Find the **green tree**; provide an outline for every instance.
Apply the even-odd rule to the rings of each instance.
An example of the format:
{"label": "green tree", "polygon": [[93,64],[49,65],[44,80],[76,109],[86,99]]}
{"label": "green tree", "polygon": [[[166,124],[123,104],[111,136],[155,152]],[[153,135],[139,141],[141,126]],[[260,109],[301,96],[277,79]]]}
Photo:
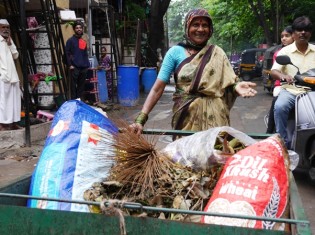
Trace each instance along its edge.
{"label": "green tree", "polygon": [[201,7],[200,6],[200,0],[187,0],[183,1],[172,1],[167,12],[168,33],[170,42],[173,43],[177,43],[183,40],[184,30],[184,18],[187,12],[193,8]]}
{"label": "green tree", "polygon": [[207,9],[208,9],[213,18],[215,30],[213,39],[226,50],[237,50],[239,51],[251,47],[256,47],[258,44],[265,43],[270,46],[279,43],[279,34],[284,27],[292,23],[293,20],[298,16],[303,15],[307,15],[311,18],[315,18],[311,11],[315,6],[315,2],[311,0],[236,0],[201,0],[202,5]]}
{"label": "green tree", "polygon": [[[168,9],[168,27],[169,37],[171,41],[176,43],[182,40],[183,33],[183,23],[184,17],[188,10],[195,7],[204,7],[208,10],[213,19],[214,27],[214,33],[210,41],[222,47],[228,54],[234,51],[240,51],[252,47],[256,47],[260,44],[265,43],[270,46],[279,43],[279,36],[282,29],[293,21],[298,16],[305,15],[309,16],[315,25],[315,14],[313,14],[315,7],[315,0],[172,0],[172,4],[170,5],[171,0],[133,0],[134,4],[139,4],[149,12],[146,16],[148,21],[148,31],[149,44],[148,57],[151,62],[152,66],[155,66],[157,59],[156,49],[161,48],[163,53],[166,49],[164,24],[163,19],[166,12]],[[315,38],[315,32],[312,37]]]}
{"label": "green tree", "polygon": [[[146,27],[148,38],[146,44],[146,48],[144,53],[142,56],[146,59],[145,66],[156,66],[156,62],[158,61],[157,49],[160,48],[165,52],[165,34],[164,23],[163,19],[168,7],[171,0],[123,0],[123,13],[126,18],[125,20],[136,22],[138,20],[142,21]],[[129,41],[136,40],[130,35]],[[131,33],[136,34],[136,31]]]}

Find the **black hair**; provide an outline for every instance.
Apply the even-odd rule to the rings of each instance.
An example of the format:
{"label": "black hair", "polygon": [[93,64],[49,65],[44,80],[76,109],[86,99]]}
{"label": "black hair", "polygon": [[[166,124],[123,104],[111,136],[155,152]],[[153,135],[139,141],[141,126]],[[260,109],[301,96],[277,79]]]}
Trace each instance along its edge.
{"label": "black hair", "polygon": [[289,26],[285,27],[283,31],[288,32],[286,33],[292,34],[293,32],[292,26]]}
{"label": "black hair", "polygon": [[76,21],[72,24],[73,29],[76,29],[74,28],[78,25],[81,25],[82,29],[84,27],[83,22],[78,20]]}
{"label": "black hair", "polygon": [[292,26],[293,31],[307,31],[311,32],[312,30],[312,25],[313,27],[311,20],[306,16],[303,16],[296,18],[293,23]]}

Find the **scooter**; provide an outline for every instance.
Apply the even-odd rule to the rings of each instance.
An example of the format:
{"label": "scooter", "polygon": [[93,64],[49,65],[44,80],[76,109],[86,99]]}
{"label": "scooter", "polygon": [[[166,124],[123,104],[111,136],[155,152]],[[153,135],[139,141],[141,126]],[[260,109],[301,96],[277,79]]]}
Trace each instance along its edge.
{"label": "scooter", "polygon": [[300,74],[298,67],[293,64],[288,56],[277,56],[276,60],[278,64],[285,65],[290,65],[296,67],[298,70],[297,74],[294,77],[296,86],[305,86],[309,88],[308,92],[301,94],[296,97],[295,108],[289,117],[287,130],[288,136],[292,138],[291,145],[291,149],[299,155],[299,159],[298,168],[308,170],[309,175],[312,180],[315,181],[315,68],[309,70],[304,73]]}

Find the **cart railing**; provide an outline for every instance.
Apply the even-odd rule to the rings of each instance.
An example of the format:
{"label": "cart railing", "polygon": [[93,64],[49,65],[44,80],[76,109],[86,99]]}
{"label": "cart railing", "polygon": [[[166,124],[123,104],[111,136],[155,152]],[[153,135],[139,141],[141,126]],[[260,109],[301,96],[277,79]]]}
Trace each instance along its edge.
{"label": "cart railing", "polygon": [[[129,216],[125,217],[128,234],[148,234],[152,235],[159,234],[185,234],[189,235],[196,234],[224,234],[228,235],[235,234],[249,235],[272,234],[294,234],[311,235],[310,224],[304,211],[303,206],[293,174],[291,171],[289,176],[290,184],[290,218],[273,218],[257,216],[250,216],[233,214],[217,213],[208,212],[146,206],[139,203],[119,201],[117,200],[105,200],[101,202],[96,202],[77,200],[67,200],[59,198],[52,198],[31,196],[17,193],[17,188],[13,183],[0,189],[0,221],[2,221],[0,229],[0,234],[12,234],[18,231],[22,234],[42,234],[40,233],[22,233],[26,230],[39,230],[44,231],[48,234],[62,234],[65,230],[71,234],[120,234],[119,225],[119,220],[117,216],[104,216],[92,213],[73,212],[19,207],[14,204],[9,202],[3,198],[17,198],[26,200],[28,199],[54,201],[104,207],[113,206],[117,208],[124,208],[141,212],[177,213],[189,215],[195,215],[212,216],[265,221],[290,224],[291,226],[291,232],[269,230],[265,230],[208,224],[192,223],[177,221],[162,220],[153,218],[140,218]],[[191,131],[184,131],[153,129],[146,129],[143,134],[180,135],[186,136],[196,133]],[[267,134],[247,134],[256,139],[263,139],[271,136]],[[19,179],[25,184],[30,182]]]}
{"label": "cart railing", "polygon": [[[187,136],[197,133],[194,131],[178,130],[174,130],[156,129],[145,129],[144,131],[143,129],[143,134],[162,135],[174,135]],[[271,134],[257,133],[246,133],[246,134],[254,139],[263,139],[267,138],[271,136]]]}
{"label": "cart railing", "polygon": [[[290,173],[290,210],[291,218],[273,218],[257,216],[250,216],[234,214],[217,213],[209,212],[187,210],[168,208],[162,208],[149,206],[145,206],[139,203],[119,201],[120,200],[105,200],[101,202],[97,202],[78,200],[70,200],[58,198],[39,197],[27,195],[7,193],[0,193],[0,213],[3,209],[7,209],[8,205],[1,205],[1,198],[11,198],[28,199],[52,201],[63,202],[68,203],[83,204],[92,206],[107,207],[110,205],[120,209],[123,208],[133,210],[137,210],[141,213],[145,211],[146,212],[171,213],[177,213],[189,215],[195,215],[212,216],[233,218],[254,220],[269,221],[280,223],[284,223],[291,224],[291,234],[296,234],[311,235],[310,227],[310,223],[307,219],[301,200],[299,196],[297,187],[292,173]],[[270,234],[287,234],[285,233],[274,233],[279,231],[275,231],[265,230]],[[240,234],[259,234],[261,233],[246,233]],[[83,214],[89,214],[88,212]],[[72,212],[75,213],[80,213],[78,212]],[[31,208],[27,208],[31,210]]]}

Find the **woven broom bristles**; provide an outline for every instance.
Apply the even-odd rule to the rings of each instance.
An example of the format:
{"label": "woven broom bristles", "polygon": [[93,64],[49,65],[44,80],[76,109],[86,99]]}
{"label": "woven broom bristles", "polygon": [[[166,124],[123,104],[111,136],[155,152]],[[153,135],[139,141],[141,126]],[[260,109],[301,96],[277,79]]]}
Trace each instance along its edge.
{"label": "woven broom bristles", "polygon": [[117,150],[116,157],[117,164],[113,167],[111,175],[117,181],[125,185],[131,185],[130,192],[139,192],[140,197],[145,198],[149,194],[154,195],[155,190],[154,186],[154,182],[166,172],[166,170],[174,164],[168,157],[163,155],[162,153],[155,149],[156,142],[153,138],[150,140],[142,135],[138,135],[129,128],[126,123],[120,123],[119,126],[123,126],[124,131],[119,133],[114,136],[115,142],[115,146]]}

